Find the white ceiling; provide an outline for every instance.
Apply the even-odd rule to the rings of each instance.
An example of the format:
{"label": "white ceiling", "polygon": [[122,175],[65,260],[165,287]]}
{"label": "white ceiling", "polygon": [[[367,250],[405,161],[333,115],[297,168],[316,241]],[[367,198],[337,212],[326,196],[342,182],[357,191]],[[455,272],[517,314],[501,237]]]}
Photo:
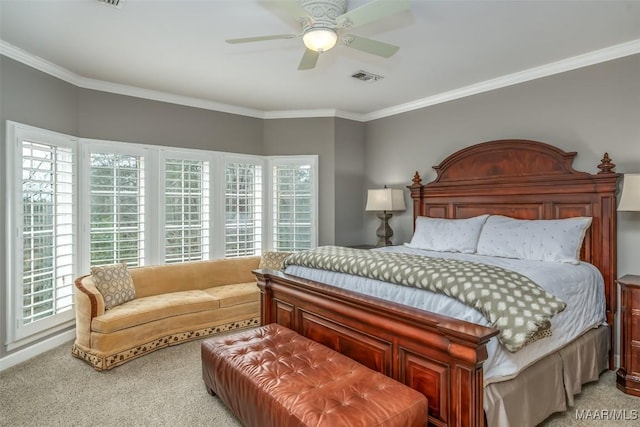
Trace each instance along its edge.
{"label": "white ceiling", "polygon": [[[301,38],[231,45],[224,42],[229,38],[299,32],[297,21],[283,13],[275,1],[239,0],[125,0],[121,10],[93,0],[0,0],[0,46],[2,53],[84,87],[264,117],[331,114],[357,119],[372,119],[640,52],[640,1],[599,0],[595,1],[553,1],[531,0],[509,1],[413,0],[411,10],[353,29],[353,33],[400,46],[400,50],[388,60],[342,46],[322,54],[315,69],[304,71],[296,70],[304,50]],[[385,77],[374,83],[364,83],[349,76],[362,69]],[[369,1],[349,1],[350,10]]]}

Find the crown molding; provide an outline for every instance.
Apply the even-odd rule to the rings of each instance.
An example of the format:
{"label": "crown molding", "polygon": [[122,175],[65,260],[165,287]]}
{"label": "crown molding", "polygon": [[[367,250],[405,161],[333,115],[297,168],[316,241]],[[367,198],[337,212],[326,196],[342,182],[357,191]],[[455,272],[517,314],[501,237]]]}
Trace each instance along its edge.
{"label": "crown molding", "polygon": [[57,78],[73,85],[79,86],[81,78],[75,74],[61,67],[28,52],[2,40],[0,40],[0,54],[4,55],[17,61]]}
{"label": "crown molding", "polygon": [[73,73],[68,70],[1,40],[0,41],[0,54],[4,55],[24,64],[69,83],[82,88],[164,102],[192,107],[264,119],[263,111],[191,97],[182,96],[159,91],[150,90],[108,82],[85,78]]}
{"label": "crown molding", "polygon": [[263,119],[330,117],[337,117],[361,122],[365,122],[395,115],[482,93],[592,65],[640,53],[640,38],[628,42],[616,45],[500,77],[431,96],[426,98],[363,114],[332,109],[263,111],[201,99],[123,85],[81,77],[59,66],[27,52],[0,39],[0,53],[17,61],[79,87],[89,89],[187,106],[246,116]]}
{"label": "crown molding", "polygon": [[350,120],[362,122],[366,122],[367,121],[366,116],[365,114],[361,114],[357,113],[341,111],[342,110],[336,110],[336,117]]}
{"label": "crown molding", "polygon": [[399,114],[482,93],[530,81],[608,61],[640,53],[640,38],[629,42],[616,45],[529,69],[453,90],[415,101],[372,112],[365,115],[365,121],[369,121]]}
{"label": "crown molding", "polygon": [[81,87],[89,89],[112,93],[157,101],[221,112],[263,119],[266,117],[263,111],[228,104],[220,103],[203,99],[172,94],[164,92],[145,89],[96,80],[88,79],[83,79],[83,83]]}
{"label": "crown molding", "polygon": [[332,117],[348,119],[350,120],[364,122],[365,121],[365,115],[333,109],[317,109],[315,110],[293,110],[271,111],[265,112],[264,117],[266,119],[300,118],[305,118]]}

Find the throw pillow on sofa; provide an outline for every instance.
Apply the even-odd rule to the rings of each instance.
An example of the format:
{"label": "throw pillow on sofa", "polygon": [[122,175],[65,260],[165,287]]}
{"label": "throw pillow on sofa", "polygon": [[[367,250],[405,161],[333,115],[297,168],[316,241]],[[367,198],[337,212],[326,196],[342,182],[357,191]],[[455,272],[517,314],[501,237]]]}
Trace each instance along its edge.
{"label": "throw pillow on sofa", "polygon": [[293,253],[289,252],[267,251],[262,254],[259,265],[259,269],[271,269],[283,271],[284,269],[284,260]]}
{"label": "throw pillow on sofa", "polygon": [[105,309],[107,310],[135,298],[135,289],[133,280],[127,268],[126,263],[122,263],[96,266],[91,267],[91,272],[96,287],[103,297],[105,304]]}

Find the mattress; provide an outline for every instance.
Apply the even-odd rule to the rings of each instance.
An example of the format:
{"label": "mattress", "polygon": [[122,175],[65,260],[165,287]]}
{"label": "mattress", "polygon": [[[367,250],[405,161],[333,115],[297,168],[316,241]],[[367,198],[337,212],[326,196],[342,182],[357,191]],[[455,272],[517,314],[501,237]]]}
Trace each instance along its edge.
{"label": "mattress", "polygon": [[[552,336],[538,340],[513,353],[502,346],[496,337],[492,338],[487,345],[488,357],[484,364],[484,385],[511,379],[524,369],[547,355],[556,351],[589,330],[605,323],[606,302],[604,292],[604,281],[597,267],[587,263],[573,264],[552,262],[521,260],[468,254],[429,251],[401,246],[393,246],[374,250],[393,252],[400,252],[427,256],[457,259],[488,264],[515,271],[528,277],[548,292],[563,300],[567,306],[564,311],[555,315],[551,320]],[[424,290],[351,275],[290,265],[285,272],[289,274],[424,310],[487,326],[491,326],[481,313],[448,296],[437,294]]]}

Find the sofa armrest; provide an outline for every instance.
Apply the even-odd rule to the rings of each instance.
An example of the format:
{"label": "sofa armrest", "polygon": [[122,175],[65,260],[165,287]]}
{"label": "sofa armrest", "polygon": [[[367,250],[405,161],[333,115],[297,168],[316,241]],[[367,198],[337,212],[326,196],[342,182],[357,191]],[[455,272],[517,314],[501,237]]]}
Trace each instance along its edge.
{"label": "sofa armrest", "polygon": [[76,343],[86,347],[90,347],[91,329],[91,322],[94,317],[104,314],[105,310],[105,303],[102,295],[95,286],[91,275],[86,275],[75,280],[75,303],[76,325]]}

